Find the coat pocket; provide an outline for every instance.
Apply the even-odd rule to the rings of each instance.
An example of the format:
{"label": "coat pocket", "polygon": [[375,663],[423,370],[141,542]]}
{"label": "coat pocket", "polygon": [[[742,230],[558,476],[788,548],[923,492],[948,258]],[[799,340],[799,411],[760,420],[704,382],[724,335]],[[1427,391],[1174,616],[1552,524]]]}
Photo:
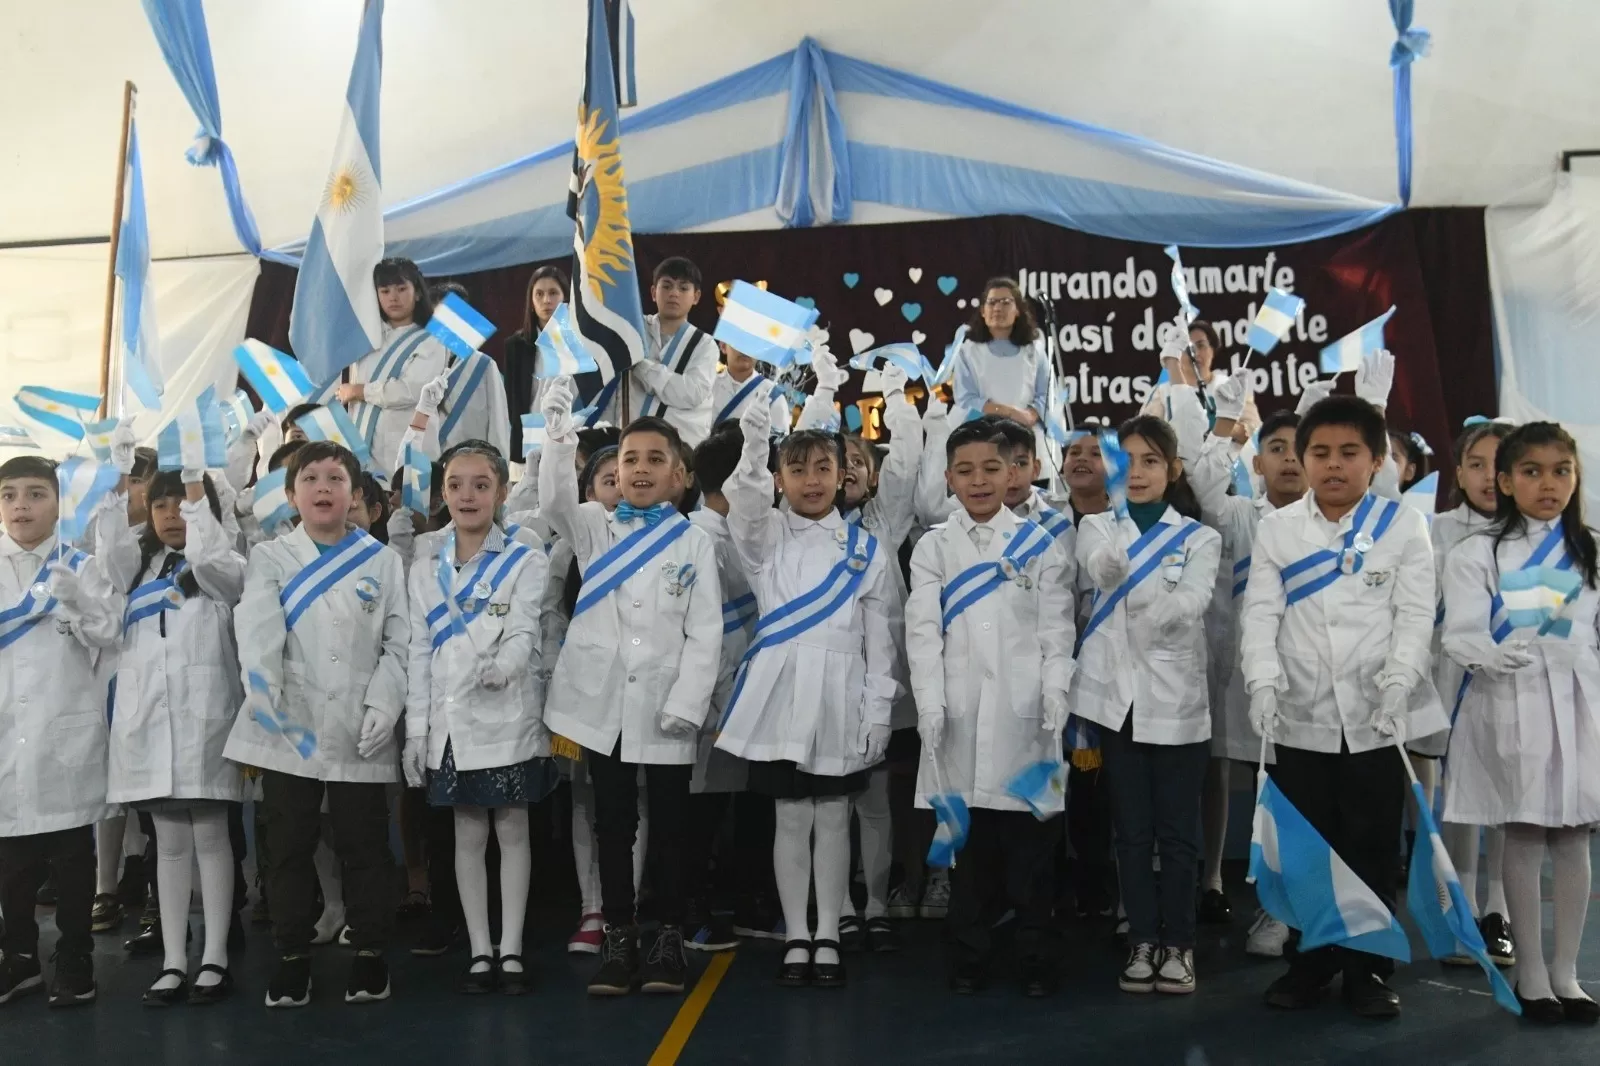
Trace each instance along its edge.
{"label": "coat pocket", "polygon": [[1020,718],[1030,720],[1040,719],[1043,713],[1041,687],[1042,662],[1039,656],[1020,656],[1009,664],[1008,682],[1011,697],[1010,701],[1013,712]]}

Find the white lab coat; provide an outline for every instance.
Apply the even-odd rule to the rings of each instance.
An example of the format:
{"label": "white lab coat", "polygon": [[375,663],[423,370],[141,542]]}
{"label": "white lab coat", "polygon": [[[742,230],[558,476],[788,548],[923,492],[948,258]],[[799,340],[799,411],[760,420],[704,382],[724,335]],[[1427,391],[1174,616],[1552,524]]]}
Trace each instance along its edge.
{"label": "white lab coat", "polygon": [[715,747],[717,727],[732,691],[738,666],[749,643],[749,636],[754,627],[754,607],[746,609],[747,625],[732,625],[733,620],[727,612],[728,604],[750,594],[749,582],[736,556],[726,518],[713,510],[702,508],[689,516],[692,523],[711,537],[716,555],[724,607],[724,622],[719,670],[710,710],[701,732],[691,784],[692,793],[744,791],[748,777],[747,762]]}
{"label": "white lab coat", "polygon": [[[376,431],[368,443],[373,457],[385,479],[392,474],[394,460],[424,385],[445,372],[450,354],[437,339],[430,335],[424,336],[402,365],[398,375],[376,382],[370,380],[391,344],[409,345],[424,327],[414,325],[397,328],[385,325],[383,341],[378,348],[362,357],[350,367],[350,382],[365,385],[364,400],[348,405],[349,416],[360,427],[365,409],[370,405],[379,408]],[[317,402],[331,403],[339,381],[338,377],[321,391]]]}
{"label": "white lab coat", "polygon": [[[488,605],[468,622],[466,635],[453,635],[435,651],[427,616],[443,603],[437,564],[452,526],[417,538],[415,560],[407,579],[411,633],[406,704],[406,735],[427,737],[427,767],[438,770],[449,740],[457,770],[466,771],[512,766],[549,754],[548,736],[542,728],[544,685],[541,663],[539,608],[549,563],[541,547],[531,547],[489,597]],[[456,591],[485,552],[498,554],[512,548],[499,526],[493,526],[480,549],[456,574]],[[479,681],[479,654],[491,657],[509,681],[497,692],[484,688]]]}
{"label": "white lab coat", "polygon": [[[1060,757],[1059,737],[1043,724],[1043,694],[1067,695],[1073,672],[1073,596],[1065,538],[1056,541],[1010,581],[967,608],[942,632],[941,590],[969,567],[999,559],[1024,521],[1004,508],[987,523],[994,534],[982,552],[971,537],[976,522],[963,509],[919,541],[912,558],[912,588],[906,609],[911,681],[919,713],[942,713],[946,724],[937,757],[940,774],[936,785],[929,758],[919,761],[918,804],[942,786],[959,792],[970,806],[1002,810],[1028,810],[1026,803],[1006,793],[1006,783],[1020,770],[1037,762]],[[1065,797],[1053,793],[1048,809],[1060,812]]]}
{"label": "white lab coat", "polygon": [[[236,721],[225,750],[226,757],[242,764],[318,780],[361,783],[392,783],[400,780],[397,750],[388,739],[371,759],[362,759],[356,748],[367,707],[376,709],[386,721],[388,737],[404,711],[409,628],[402,562],[387,547],[345,576],[306,608],[292,631],[287,630],[279,593],[301,570],[318,559],[318,550],[303,526],[254,548],[249,556],[244,593],[234,615],[243,679],[253,670],[264,675],[277,706],[293,724],[310,729],[318,740],[317,750],[305,760],[282,738],[243,714]],[[374,599],[366,602],[355,589],[364,578],[377,582]]]}
{"label": "white lab coat", "polygon": [[[80,569],[89,604],[81,614],[60,604],[5,649],[0,650],[0,837],[30,836],[93,824],[106,816],[107,751],[106,688],[95,667],[100,649],[112,647],[120,640],[121,624],[114,591],[102,565],[91,558]],[[21,601],[57,544],[53,536],[27,552],[7,535],[0,535],[0,602],[7,610]],[[125,497],[120,514],[109,504],[110,518],[126,524]]]}
{"label": "white lab coat", "polygon": [[[1182,562],[1163,563],[1119,602],[1104,622],[1083,638],[1069,706],[1080,718],[1119,732],[1131,712],[1134,741],[1170,745],[1192,744],[1209,739],[1211,731],[1208,694],[1205,686],[1207,650],[1202,617],[1210,601],[1222,544],[1216,531],[1202,526],[1181,545]],[[1124,552],[1142,536],[1132,519],[1118,520],[1112,512],[1085,516],[1079,528],[1077,547],[1079,573],[1091,576],[1096,571],[1093,562],[1099,553]],[[1144,613],[1162,597],[1177,597],[1182,607],[1182,622],[1165,629],[1152,629]],[[1188,521],[1169,505],[1160,520],[1163,541]],[[1101,589],[1102,598],[1114,589]]]}
{"label": "white lab coat", "polygon": [[[545,719],[549,729],[591,750],[610,755],[620,745],[620,758],[628,763],[686,765],[694,762],[698,738],[672,736],[660,730],[659,717],[663,712],[700,726],[706,717],[716,681],[722,633],[721,600],[714,547],[703,531],[691,527],[603,600],[571,620],[547,693]],[[644,525],[641,519],[621,523],[597,501],[579,505],[573,461],[577,440],[575,433],[549,443],[540,469],[542,516],[572,549],[582,570]],[[692,563],[696,578],[680,595],[671,595],[672,575]]]}
{"label": "white lab coat", "polygon": [[[1527,640],[1535,664],[1508,676],[1497,677],[1475,669],[1450,738],[1445,820],[1470,825],[1531,824],[1558,828],[1600,823],[1600,654],[1597,649],[1600,593],[1586,584],[1565,615],[1572,623],[1566,639],[1528,629],[1514,631],[1514,639]],[[1525,535],[1507,538],[1496,551],[1490,534],[1471,535],[1452,551],[1445,565],[1444,651],[1463,668],[1481,665],[1493,644],[1489,628],[1490,600],[1499,587],[1499,576],[1521,568],[1552,524],[1529,521]]]}
{"label": "white lab coat", "polygon": [[[693,447],[709,436],[713,414],[712,395],[720,353],[713,336],[685,322],[679,330],[695,329],[696,336],[685,337],[673,355],[672,366],[668,367],[660,361],[663,350],[672,338],[661,335],[658,315],[646,315],[645,320],[646,359],[633,367],[630,373],[630,420],[646,414],[662,417],[677,429],[685,443]],[[607,409],[606,420],[621,425],[625,420],[616,418],[617,403],[614,397]],[[692,344],[686,354],[682,346]]]}
{"label": "white lab coat", "polygon": [[[1462,666],[1443,651],[1444,572],[1449,556],[1455,547],[1471,534],[1487,528],[1491,520],[1463,503],[1453,510],[1434,516],[1429,528],[1434,555],[1439,603],[1433,634],[1432,647],[1433,683],[1446,716],[1453,726],[1457,711],[1457,701],[1466,672]],[[1441,732],[1409,742],[1408,749],[1418,754],[1433,757],[1446,755],[1449,741],[1449,732]]]}
{"label": "white lab coat", "polygon": [[[492,358],[475,352],[489,363],[477,388],[466,398],[465,407],[447,435],[442,437],[445,425],[453,416],[447,399],[436,415],[430,417],[421,444],[428,456],[435,460],[447,449],[461,442],[472,439],[483,440],[495,446],[507,460],[522,458],[510,456],[510,418],[503,377]],[[391,472],[402,465],[397,445],[396,452],[379,460],[391,464],[387,469]],[[456,361],[452,355],[449,366],[454,366]]]}
{"label": "white lab coat", "polygon": [[[108,802],[124,804],[163,799],[243,801],[246,787],[239,765],[224,758],[224,749],[244,697],[231,615],[244,589],[246,563],[204,499],[179,505],[188,529],[184,557],[199,589],[181,607],[143,618],[126,630],[118,671],[116,704],[110,730]],[[172,553],[165,548],[152,557],[138,583],[155,579]],[[123,596],[117,607],[125,613],[128,600]]]}
{"label": "white lab coat", "polygon": [[1385,535],[1366,553],[1362,571],[1344,576],[1288,609],[1280,571],[1321,549],[1341,550],[1355,507],[1335,525],[1323,517],[1310,491],[1304,498],[1261,518],[1251,554],[1252,563],[1241,609],[1241,661],[1247,692],[1266,685],[1278,689],[1277,745],[1336,754],[1346,742],[1352,754],[1373,750],[1392,742],[1374,728],[1384,680],[1405,685],[1410,690],[1409,735],[1421,738],[1449,725],[1429,678],[1429,650],[1435,606],[1433,560],[1425,519],[1418,511],[1401,505]]}
{"label": "white lab coat", "polygon": [[760,402],[768,404],[773,434],[777,438],[786,434],[793,419],[789,402],[779,384],[766,378],[729,411],[723,412],[732,400],[750,381],[749,377],[737,382],[722,368],[714,378],[711,402],[712,427],[721,421],[738,419],[753,403]]}
{"label": "white lab coat", "polygon": [[[845,776],[867,768],[863,749],[863,724],[891,726],[891,705],[901,689],[894,675],[896,653],[891,621],[896,609],[889,570],[896,567],[892,547],[880,541],[853,599],[797,638],[764,649],[749,662],[740,696],[723,721],[717,747],[752,761],[791,761],[805,772],[822,776]],[[816,521],[773,507],[765,441],[747,442],[738,465],[723,487],[730,504],[728,524],[737,553],[763,616],[815,589],[842,558],[847,536],[846,522],[834,511]]]}

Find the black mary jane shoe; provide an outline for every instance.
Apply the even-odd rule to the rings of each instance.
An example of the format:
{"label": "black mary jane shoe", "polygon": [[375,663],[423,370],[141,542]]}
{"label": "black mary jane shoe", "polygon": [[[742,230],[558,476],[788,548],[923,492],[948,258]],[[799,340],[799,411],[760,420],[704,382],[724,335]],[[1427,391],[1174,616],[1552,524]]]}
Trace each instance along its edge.
{"label": "black mary jane shoe", "polygon": [[[500,992],[507,996],[519,996],[528,994],[531,989],[531,981],[525,962],[520,955],[511,954],[498,957],[496,964]],[[519,967],[515,970],[506,970],[506,962],[514,961]]]}
{"label": "black mary jane shoe", "polygon": [[1530,1000],[1522,997],[1519,986],[1513,989],[1516,998],[1523,1011],[1522,1018],[1526,1021],[1544,1024],[1558,1024],[1566,1021],[1566,1013],[1560,1000],[1553,997]]}
{"label": "black mary jane shoe", "polygon": [[207,1006],[219,1003],[231,997],[234,990],[234,980],[229,969],[213,964],[205,964],[200,967],[199,973],[217,973],[221,980],[211,985],[190,984],[187,1003],[197,1006]]}
{"label": "black mary jane shoe", "polygon": [[812,942],[812,984],[819,988],[843,988],[846,983],[845,966],[841,963],[820,963],[815,960],[816,953],[823,948],[831,948],[842,956],[840,945],[837,941],[820,939]]}
{"label": "black mary jane shoe", "polygon": [[792,950],[803,950],[807,952],[806,960],[795,962],[782,962],[777,977],[777,983],[784,987],[804,987],[812,983],[813,975],[813,966],[811,956],[813,945],[807,940],[791,940],[784,944],[785,957]]}
{"label": "black mary jane shoe", "polygon": [[[483,995],[494,991],[496,978],[495,961],[491,956],[477,956],[472,958],[458,988],[459,993],[470,995]],[[480,963],[487,963],[487,968],[479,972],[474,969]]]}
{"label": "black mary jane shoe", "polygon": [[171,988],[157,988],[153,986],[145,991],[142,998],[143,1005],[147,1007],[160,1008],[169,1007],[185,1001],[187,994],[187,975],[185,971],[174,969],[164,969],[158,977],[158,981],[171,975],[180,978],[179,984]]}
{"label": "black mary jane shoe", "polygon": [[1557,1001],[1561,1005],[1565,1022],[1588,1025],[1593,1025],[1600,1021],[1600,1004],[1586,997],[1577,997],[1573,998],[1557,997]]}

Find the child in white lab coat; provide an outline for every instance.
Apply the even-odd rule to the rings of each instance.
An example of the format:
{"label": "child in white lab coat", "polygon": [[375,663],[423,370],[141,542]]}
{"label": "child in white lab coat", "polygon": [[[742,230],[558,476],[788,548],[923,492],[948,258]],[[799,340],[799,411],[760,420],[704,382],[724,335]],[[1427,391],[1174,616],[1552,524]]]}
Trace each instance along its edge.
{"label": "child in white lab coat", "polygon": [[[454,807],[455,870],[472,956],[460,990],[473,995],[498,989],[515,996],[530,988],[522,956],[522,932],[531,872],[528,804],[542,800],[558,781],[544,727],[539,614],[547,573],[544,550],[508,540],[496,519],[509,487],[507,462],[489,442],[468,440],[448,450],[441,458],[444,501],[452,516],[449,526],[418,538],[416,560],[408,575],[411,634],[404,757],[405,776],[412,787],[427,787],[431,805]],[[491,948],[486,857],[491,824],[499,845],[502,916],[500,944]],[[444,596],[454,597],[458,608],[449,610]]]}
{"label": "child in white lab coat", "polygon": [[[601,967],[588,984],[591,995],[626,995],[638,981],[645,992],[681,993],[687,975],[683,936],[688,797],[698,733],[708,712],[720,654],[722,615],[715,551],[709,538],[674,509],[686,481],[676,429],[659,418],[637,418],[621,432],[617,466],[623,499],[610,512],[598,502],[580,503],[572,460],[577,441],[571,410],[572,384],[556,378],[541,397],[548,438],[539,472],[542,515],[573,550],[584,577],[546,699],[545,719],[550,730],[582,746],[595,791],[595,823],[606,928]],[[648,785],[653,839],[649,853],[661,927],[640,971],[633,860],[637,811],[637,780],[641,765]]]}
{"label": "child in white lab coat", "polygon": [[729,420],[737,420],[749,404],[762,403],[770,406],[775,437],[784,435],[790,428],[791,408],[781,385],[761,373],[756,360],[724,342],[718,342],[725,368],[715,376],[712,392],[713,427]]}
{"label": "child in white lab coat", "polygon": [[[839,920],[848,885],[850,796],[866,787],[868,769],[883,760],[890,736],[890,707],[901,686],[895,681],[891,616],[897,612],[889,571],[894,565],[890,545],[840,516],[836,504],[845,482],[844,447],[838,436],[813,430],[791,433],[779,446],[778,484],[789,507],[775,510],[768,466],[770,425],[768,409],[753,406],[741,420],[745,449],[725,487],[732,540],[755,596],[760,616],[723,715],[718,747],[750,761],[750,788],[776,799],[775,873],[789,939],[779,975],[780,984],[841,987],[846,979],[840,959]],[[809,936],[808,905],[815,861],[816,931]]]}
{"label": "child in white lab coat", "polygon": [[404,709],[409,631],[402,563],[392,551],[346,521],[360,469],[352,453],[337,444],[317,440],[298,449],[287,464],[289,497],[302,521],[293,531],[252,549],[243,595],[234,617],[247,693],[252,673],[264,680],[271,708],[255,706],[237,719],[223,754],[240,764],[262,768],[270,857],[270,897],[280,963],[265,996],[268,1007],[304,1007],[311,999],[310,949],[316,928],[316,875],[312,860],[322,828],[321,806],[326,792],[355,952],[345,992],[347,1004],[383,1000],[390,995],[389,973],[382,952],[395,915],[393,860],[389,847],[386,785],[399,781],[393,729]]}
{"label": "child in white lab coat", "polygon": [[702,275],[697,265],[683,256],[669,256],[654,268],[650,293],[657,311],[644,317],[646,357],[630,369],[629,411],[621,412],[614,389],[608,385],[596,399],[597,409],[588,424],[592,426],[603,420],[624,424],[643,415],[662,419],[674,427],[683,440],[692,447],[709,435],[713,418],[712,396],[719,351],[712,335],[688,323],[688,315],[702,297]]}
{"label": "child in white lab coat", "polygon": [[[1118,981],[1127,992],[1185,994],[1194,991],[1195,885],[1200,846],[1194,813],[1208,760],[1211,725],[1205,680],[1207,652],[1203,616],[1210,599],[1221,550],[1221,537],[1198,521],[1199,510],[1178,457],[1176,436],[1165,420],[1141,415],[1120,426],[1119,441],[1128,458],[1126,518],[1110,512],[1084,517],[1077,544],[1079,569],[1097,588],[1089,619],[1084,628],[1071,703],[1074,714],[1098,726],[1112,806],[1123,901],[1129,922],[1130,955]],[[1151,863],[1155,853],[1160,856],[1159,884]]]}
{"label": "child in white lab coat", "polygon": [[[1317,403],[1302,415],[1294,443],[1311,491],[1307,496],[1260,518],[1241,613],[1241,662],[1254,729],[1275,744],[1274,782],[1358,877],[1392,909],[1396,890],[1396,849],[1407,791],[1399,746],[1408,735],[1427,736],[1448,724],[1427,676],[1435,601],[1432,554],[1423,515],[1371,493],[1372,481],[1384,462],[1387,440],[1382,413],[1359,397],[1334,396]],[[1289,971],[1268,988],[1264,1001],[1277,1009],[1302,1009],[1314,1005],[1334,976],[1343,973],[1342,996],[1358,1016],[1389,1019],[1399,1014],[1399,998],[1385,983],[1393,961],[1351,949],[1328,947],[1291,954]]]}
{"label": "child in white lab coat", "polygon": [[[35,911],[37,892],[50,872],[57,890],[55,972],[50,989],[50,1005],[64,1007],[92,1002],[96,995],[92,958],[91,916],[95,886],[94,827],[106,814],[106,688],[94,669],[98,651],[120,640],[121,621],[104,565],[57,540],[58,502],[56,464],[38,456],[20,456],[0,465],[0,604],[0,686],[0,793],[9,798],[0,808],[0,905],[5,921],[0,962],[0,1006],[43,986]],[[125,523],[126,495],[109,493],[95,522],[100,525]],[[132,468],[131,437],[116,457],[123,474]]]}
{"label": "child in white lab coat", "polygon": [[[1595,534],[1584,522],[1578,448],[1571,435],[1555,423],[1535,422],[1519,427],[1501,442],[1495,459],[1497,507],[1493,524],[1458,543],[1445,565],[1444,651],[1471,674],[1451,738],[1445,815],[1447,822],[1505,827],[1504,877],[1512,927],[1519,931],[1516,991],[1527,1020],[1592,1024],[1600,1020],[1600,1007],[1581,989],[1575,969],[1590,897],[1590,828],[1600,821],[1600,617]],[[1554,577],[1577,578],[1572,598],[1547,621],[1525,624],[1505,590],[1505,576],[1538,568]],[[1541,934],[1541,870],[1547,850],[1553,867],[1555,952],[1547,970]]]}
{"label": "child in white lab coat", "polygon": [[1028,801],[1008,789],[1014,776],[1040,763],[1059,763],[1073,663],[1073,595],[1066,543],[1040,524],[1017,515],[1005,504],[1016,444],[987,419],[957,427],[947,442],[947,479],[960,505],[954,514],[919,540],[912,557],[912,586],[906,609],[908,652],[923,749],[918,791],[923,796],[946,789],[961,793],[973,818],[966,846],[952,870],[947,937],[951,989],[969,995],[985,983],[991,954],[990,929],[1006,908],[1015,908],[1021,977],[1026,995],[1047,995],[1054,987],[1060,952],[1059,932],[1052,919],[1054,850],[1061,837],[1061,791]]}
{"label": "child in white lab coat", "polygon": [[[221,506],[210,478],[199,471],[158,473],[149,488],[149,523],[135,541],[130,530],[123,530],[106,550],[131,552],[138,565],[125,600],[125,636],[118,669],[116,712],[111,723],[108,801],[150,811],[157,832],[157,893],[162,906],[163,972],[143,997],[150,1006],[167,1006],[183,1000],[206,1005],[227,998],[234,988],[226,950],[233,907],[234,873],[227,804],[243,802],[246,790],[240,767],[222,755],[243,695],[231,617],[244,588],[246,563],[221,525]],[[192,983],[188,979],[186,943],[193,868],[198,858],[206,937],[200,970]]]}

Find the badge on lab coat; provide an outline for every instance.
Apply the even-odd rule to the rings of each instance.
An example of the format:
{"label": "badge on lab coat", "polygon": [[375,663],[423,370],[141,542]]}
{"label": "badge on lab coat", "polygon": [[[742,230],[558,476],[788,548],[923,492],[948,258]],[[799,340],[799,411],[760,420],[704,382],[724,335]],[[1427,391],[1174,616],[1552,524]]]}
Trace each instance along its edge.
{"label": "badge on lab coat", "polygon": [[381,584],[377,579],[370,577],[363,577],[355,584],[355,592],[361,603],[361,607],[364,612],[369,614],[374,613],[377,606],[377,598],[381,589]]}
{"label": "badge on lab coat", "polygon": [[679,596],[685,593],[694,583],[697,577],[697,573],[693,563],[685,563],[680,567],[675,564],[669,564],[675,573],[668,585],[666,591],[673,596]]}
{"label": "badge on lab coat", "polygon": [[1174,552],[1164,556],[1162,560],[1162,578],[1167,591],[1173,591],[1181,580],[1185,558],[1184,552]]}

